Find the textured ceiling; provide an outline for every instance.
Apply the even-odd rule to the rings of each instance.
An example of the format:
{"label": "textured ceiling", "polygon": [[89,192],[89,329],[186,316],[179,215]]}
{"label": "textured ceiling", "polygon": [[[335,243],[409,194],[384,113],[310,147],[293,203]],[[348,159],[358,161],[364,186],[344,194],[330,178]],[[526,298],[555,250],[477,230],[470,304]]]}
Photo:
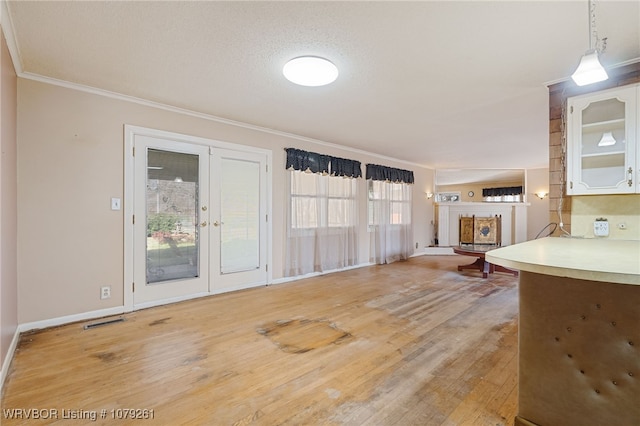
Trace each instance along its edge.
{"label": "textured ceiling", "polygon": [[[518,168],[546,167],[548,163],[548,119],[546,83],[569,77],[588,46],[588,1],[559,2],[489,1],[359,2],[115,2],[42,2],[32,1],[7,2],[23,76],[38,75],[141,98],[216,116],[392,157],[435,168],[503,167]],[[599,37],[608,37],[608,47],[602,58],[605,67],[640,58],[640,1],[599,1],[596,8]],[[318,88],[298,87],[283,79],[281,70],[287,59],[306,54],[326,57],[337,65],[341,73],[333,85]]]}

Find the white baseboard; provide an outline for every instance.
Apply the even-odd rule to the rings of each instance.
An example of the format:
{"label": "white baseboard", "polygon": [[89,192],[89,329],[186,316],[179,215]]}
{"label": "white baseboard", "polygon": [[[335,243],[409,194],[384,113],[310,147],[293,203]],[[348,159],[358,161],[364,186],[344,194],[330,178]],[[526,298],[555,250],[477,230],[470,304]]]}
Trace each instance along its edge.
{"label": "white baseboard", "polygon": [[146,309],[149,308],[176,303],[184,301],[198,298],[208,296],[211,294],[207,292],[199,293],[184,296],[176,297],[172,298],[140,303],[134,305],[134,310]]}
{"label": "white baseboard", "polygon": [[453,248],[451,247],[425,247],[424,252],[424,254],[429,255],[454,255]]}
{"label": "white baseboard", "polygon": [[[19,324],[16,334],[18,335],[25,332],[53,327],[72,323],[110,316],[123,314],[125,311],[124,305],[116,307],[93,311],[27,323]],[[191,295],[138,304],[135,305],[135,310],[142,309],[174,303],[202,297],[254,287],[258,287],[264,285],[279,284],[331,273],[344,271],[372,265],[372,263],[365,263],[357,265],[335,270],[307,274],[302,276],[286,277],[273,280],[269,283],[246,286],[242,286],[231,289],[224,289],[223,291],[202,293]]]}
{"label": "white baseboard", "polygon": [[8,374],[10,366],[14,356],[20,337],[20,333],[18,329],[16,329],[12,340],[5,357],[0,373],[0,398],[3,394],[5,380]]}
{"label": "white baseboard", "polygon": [[124,313],[124,308],[122,305],[117,307],[109,308],[77,314],[54,318],[45,320],[19,324],[18,329],[19,333],[52,327],[82,321],[105,317],[115,315],[119,315]]}
{"label": "white baseboard", "polygon": [[337,272],[341,272],[345,271],[374,265],[374,263],[366,262],[368,263],[364,263],[339,269],[325,271],[319,272],[314,272],[302,275],[295,276],[291,277],[285,277],[279,278],[272,280],[270,284],[281,284],[295,281],[324,275]]}
{"label": "white baseboard", "polygon": [[17,327],[3,363],[0,372],[0,397],[4,389],[4,384],[9,371],[10,366],[13,359],[20,339],[20,335],[25,332],[57,326],[75,322],[116,315],[124,313],[124,307],[116,307],[61,317],[39,321],[20,324]]}

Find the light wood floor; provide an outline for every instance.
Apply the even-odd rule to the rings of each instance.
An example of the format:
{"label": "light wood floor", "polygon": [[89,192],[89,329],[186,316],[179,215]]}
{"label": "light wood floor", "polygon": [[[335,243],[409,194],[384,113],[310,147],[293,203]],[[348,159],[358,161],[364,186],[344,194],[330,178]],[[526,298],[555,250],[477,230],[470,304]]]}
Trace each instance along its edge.
{"label": "light wood floor", "polygon": [[[456,265],[473,262],[473,258],[458,256],[424,256],[389,265],[374,266],[278,285],[220,295],[126,314],[123,322],[84,331],[84,322],[23,335],[8,375],[2,400],[2,425],[24,424],[291,425],[512,425],[517,406],[517,278],[499,272],[483,280],[479,271],[456,272]],[[7,409],[57,409],[58,421],[7,420]],[[117,409],[153,409],[153,420],[117,421],[112,417],[125,414]],[[95,409],[98,420],[64,420],[63,416],[89,416]]]}

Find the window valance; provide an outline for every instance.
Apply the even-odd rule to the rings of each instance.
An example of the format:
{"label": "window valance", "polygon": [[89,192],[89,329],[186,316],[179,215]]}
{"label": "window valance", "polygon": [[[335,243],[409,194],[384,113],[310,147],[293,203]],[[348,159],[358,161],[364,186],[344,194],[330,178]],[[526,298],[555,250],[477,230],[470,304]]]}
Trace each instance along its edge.
{"label": "window valance", "polygon": [[412,184],[414,183],[414,173],[411,171],[372,164],[366,164],[366,179],[369,180],[369,179],[381,181],[399,182],[403,183]]}
{"label": "window valance", "polygon": [[287,154],[286,169],[290,169],[304,171],[308,170],[314,173],[324,173],[339,176],[357,178],[362,176],[361,165],[359,161],[340,158],[292,148],[285,148]]}
{"label": "window valance", "polygon": [[516,186],[514,187],[510,187],[488,188],[484,188],[482,191],[482,197],[494,197],[514,195],[518,195],[522,194],[523,190],[523,186]]}
{"label": "window valance", "polygon": [[331,157],[330,166],[331,174],[336,176],[353,177],[362,177],[361,167],[361,163],[358,161],[334,157]]}
{"label": "window valance", "polygon": [[291,148],[286,148],[285,150],[287,154],[286,169],[291,169],[303,171],[307,171],[308,170],[314,173],[329,173],[329,165],[330,157],[325,155]]}

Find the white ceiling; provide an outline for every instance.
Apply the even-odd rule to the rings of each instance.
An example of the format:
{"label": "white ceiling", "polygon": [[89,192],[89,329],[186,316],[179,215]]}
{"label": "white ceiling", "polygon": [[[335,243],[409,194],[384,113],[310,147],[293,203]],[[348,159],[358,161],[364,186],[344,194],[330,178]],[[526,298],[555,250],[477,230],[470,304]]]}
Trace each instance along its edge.
{"label": "white ceiling", "polygon": [[[114,92],[404,160],[433,168],[535,168],[548,166],[548,99],[546,84],[568,78],[588,46],[588,1],[526,1],[320,2],[194,2],[92,1],[88,2],[24,1],[7,3],[22,77],[41,76]],[[600,1],[596,9],[599,37],[608,37],[608,47],[601,60],[607,66],[640,59],[640,1]],[[319,88],[297,87],[283,78],[281,70],[286,61],[301,54],[328,57],[341,71],[335,84]]]}

